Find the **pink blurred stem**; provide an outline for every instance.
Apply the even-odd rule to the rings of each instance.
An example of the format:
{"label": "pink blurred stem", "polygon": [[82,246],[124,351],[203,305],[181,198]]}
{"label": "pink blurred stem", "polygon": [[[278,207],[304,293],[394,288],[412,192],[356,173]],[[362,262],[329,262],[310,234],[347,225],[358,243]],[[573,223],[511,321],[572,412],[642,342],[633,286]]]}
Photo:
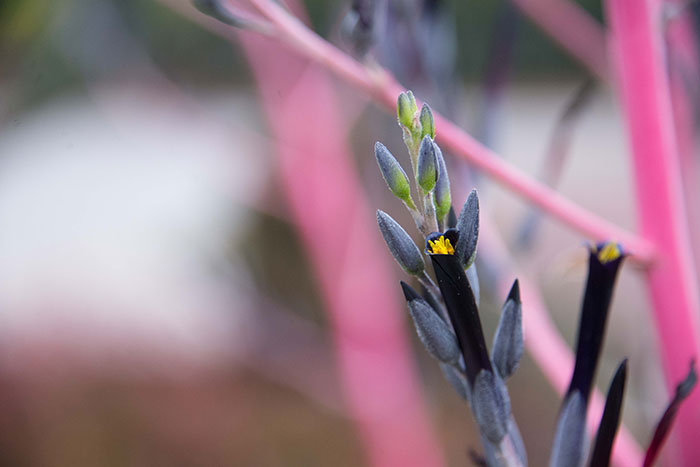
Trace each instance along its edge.
{"label": "pink blurred stem", "polygon": [[604,29],[600,24],[576,3],[570,0],[513,0],[516,6],[565,50],[582,64],[593,74],[603,81],[607,79],[607,59]]}
{"label": "pink blurred stem", "polygon": [[696,141],[695,132],[696,120],[692,103],[697,102],[700,79],[700,65],[698,57],[697,36],[693,25],[691,12],[684,1],[672,0],[669,4],[681,9],[681,13],[668,20],[666,30],[667,48],[671,95],[675,126],[686,207],[686,214],[689,224],[696,270],[700,265],[700,212],[698,202],[700,198],[700,179],[695,147]]}
{"label": "pink blurred stem", "polygon": [[444,464],[441,453],[432,434],[403,329],[401,307],[397,300],[397,288],[371,213],[345,141],[347,126],[328,77],[318,67],[280,49],[275,43],[258,36],[241,34],[242,42],[258,83],[266,113],[275,137],[281,172],[282,188],[317,275],[330,317],[348,407],[357,424],[371,465],[388,467],[402,465],[438,466]]}
{"label": "pink blurred stem", "polygon": [[[685,376],[689,359],[698,356],[698,314],[697,277],[692,263],[688,229],[684,217],[684,203],[681,189],[682,185],[669,93],[669,85],[664,62],[659,2],[628,0],[608,0],[606,6],[612,29],[613,58],[616,65],[618,87],[627,123],[634,165],[639,218],[642,235],[655,243],[660,254],[657,262],[646,271],[655,315],[668,390],[672,391],[676,383]],[[679,416],[676,429],[681,443],[681,453],[684,465],[700,465],[700,447],[697,442],[700,431],[700,391],[694,391]]]}

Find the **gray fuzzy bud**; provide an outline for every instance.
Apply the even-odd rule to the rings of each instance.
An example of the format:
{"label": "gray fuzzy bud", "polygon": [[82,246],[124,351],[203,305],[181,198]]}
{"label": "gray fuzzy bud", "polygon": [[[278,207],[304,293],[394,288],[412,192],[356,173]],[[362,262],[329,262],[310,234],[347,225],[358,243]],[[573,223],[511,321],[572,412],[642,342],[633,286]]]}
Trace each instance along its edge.
{"label": "gray fuzzy bud", "polygon": [[490,441],[495,444],[500,443],[503,438],[507,433],[511,414],[510,400],[503,380],[496,373],[486,370],[481,370],[476,377],[472,393],[472,411],[482,434]]}
{"label": "gray fuzzy bud", "polygon": [[497,330],[494,337],[492,356],[493,363],[502,378],[508,378],[514,373],[520,362],[523,352],[522,309],[519,290],[519,284],[517,280],[514,283],[503,307]]}
{"label": "gray fuzzy bud", "polygon": [[380,230],[389,249],[396,260],[403,269],[410,274],[417,275],[421,274],[425,268],[424,260],[420,251],[411,238],[400,225],[385,212],[377,210],[377,220]]}
{"label": "gray fuzzy bud", "polygon": [[420,115],[419,119],[421,124],[421,137],[428,136],[434,139],[435,137],[435,129],[434,118],[431,110],[428,104],[424,103],[421,109]]}
{"label": "gray fuzzy bud", "polygon": [[552,448],[552,452],[550,460],[550,467],[579,467],[583,464],[585,426],[586,414],[586,406],[582,396],[579,391],[573,391],[567,398],[559,417]]}
{"label": "gray fuzzy bud", "polygon": [[457,361],[460,355],[460,349],[455,334],[447,323],[440,318],[434,309],[423,299],[415,299],[408,303],[410,314],[413,320],[418,336],[425,347],[430,354],[439,361],[446,363],[453,363]]}
{"label": "gray fuzzy bud", "polygon": [[438,220],[445,219],[450,209],[452,201],[451,202],[450,183],[446,165],[442,152],[437,144],[433,142],[438,168],[438,177],[435,188],[435,203],[436,213]]}
{"label": "gray fuzzy bud", "polygon": [[435,187],[438,177],[437,159],[433,142],[429,136],[425,136],[421,142],[419,149],[417,168],[417,182],[426,193],[432,191]]}
{"label": "gray fuzzy bud", "polygon": [[468,382],[464,374],[460,373],[458,369],[451,365],[443,363],[440,363],[440,367],[446,379],[461,398],[469,403],[470,403],[471,396]]}
{"label": "gray fuzzy bud", "polygon": [[474,262],[479,231],[479,200],[476,190],[472,190],[469,195],[460,213],[457,224],[457,229],[459,232],[459,239],[456,246],[456,254],[467,268]]}
{"label": "gray fuzzy bud", "polygon": [[515,421],[512,414],[511,415],[509,423],[509,429],[508,434],[513,447],[514,452],[521,466],[527,467],[527,455],[524,443],[521,434]]}
{"label": "gray fuzzy bud", "polygon": [[399,163],[386,147],[378,141],[375,145],[375,156],[382,176],[390,189],[395,196],[413,206],[410,195],[410,186],[408,178],[406,174]]}

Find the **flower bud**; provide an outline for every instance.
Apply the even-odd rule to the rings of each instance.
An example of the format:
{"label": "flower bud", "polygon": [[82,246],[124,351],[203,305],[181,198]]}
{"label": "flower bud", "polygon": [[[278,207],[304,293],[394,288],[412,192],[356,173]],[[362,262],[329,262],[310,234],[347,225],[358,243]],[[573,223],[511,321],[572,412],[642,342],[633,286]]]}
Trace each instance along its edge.
{"label": "flower bud", "polygon": [[472,393],[472,407],[474,415],[481,432],[488,440],[497,445],[499,444],[508,431],[508,426],[510,419],[511,411],[510,400],[504,382],[499,376],[488,370],[481,370],[477,376],[474,385]]}
{"label": "flower bud", "polygon": [[471,397],[470,390],[466,377],[461,373],[452,365],[440,363],[440,367],[446,380],[449,382],[452,387],[463,400],[470,402]]}
{"label": "flower bud", "polygon": [[409,129],[413,128],[413,122],[414,116],[417,111],[417,105],[414,97],[411,91],[407,91],[406,93],[402,92],[399,96],[397,102],[397,115],[399,123]]}
{"label": "flower bud", "polygon": [[395,259],[404,270],[409,274],[418,275],[424,271],[425,267],[424,261],[420,251],[414,242],[401,226],[385,212],[377,210],[377,220],[380,230],[389,249]]}
{"label": "flower bud", "polygon": [[415,326],[417,334],[427,351],[437,360],[446,363],[455,363],[461,354],[458,342],[454,333],[451,328],[424,299],[419,298],[408,301],[410,314]]}
{"label": "flower bud", "polygon": [[417,166],[417,181],[419,185],[426,193],[432,191],[435,187],[438,178],[437,165],[437,161],[435,149],[432,139],[428,136],[425,136],[420,145]]}
{"label": "flower bud", "polygon": [[445,162],[442,152],[437,144],[433,143],[437,161],[438,169],[438,177],[435,188],[435,206],[437,219],[441,221],[446,217],[449,212],[451,205],[450,183]]}
{"label": "flower bud", "polygon": [[562,466],[571,467],[579,467],[582,463],[584,454],[583,449],[585,435],[586,403],[579,391],[574,391],[568,395],[559,416],[555,433],[549,467],[558,467]]}
{"label": "flower bud", "polygon": [[456,254],[460,259],[465,267],[469,267],[473,262],[475,258],[479,231],[479,200],[476,190],[472,190],[469,195],[460,213],[457,224],[457,229],[459,232],[459,240],[456,247]]}
{"label": "flower bud", "polygon": [[430,108],[427,104],[423,104],[421,110],[419,119],[421,124],[421,137],[428,136],[434,139],[435,137],[435,129],[434,118],[432,112]]}
{"label": "flower bud", "polygon": [[500,320],[494,338],[492,357],[493,363],[501,377],[505,379],[509,377],[514,373],[518,366],[523,353],[522,308],[520,297],[518,281],[516,279],[502,309]]}
{"label": "flower bud", "polygon": [[399,163],[386,147],[378,141],[375,145],[375,156],[381,173],[390,190],[395,196],[413,206],[413,201],[411,200],[409,179]]}

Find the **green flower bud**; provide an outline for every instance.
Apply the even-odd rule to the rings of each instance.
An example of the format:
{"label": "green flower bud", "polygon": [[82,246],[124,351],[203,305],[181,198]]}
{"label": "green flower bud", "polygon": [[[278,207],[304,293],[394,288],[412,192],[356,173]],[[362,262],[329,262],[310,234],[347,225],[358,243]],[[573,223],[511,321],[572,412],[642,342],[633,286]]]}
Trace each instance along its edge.
{"label": "green flower bud", "polygon": [[419,185],[426,193],[432,191],[435,187],[438,177],[437,157],[436,156],[435,147],[430,136],[425,136],[421,142],[419,149],[417,168],[417,181]]}
{"label": "green flower bud", "polygon": [[413,206],[413,201],[411,200],[409,179],[399,163],[386,147],[378,141],[375,145],[375,156],[382,176],[390,189],[395,196]]}
{"label": "green flower bud", "polygon": [[413,128],[413,122],[414,116],[417,111],[417,105],[414,97],[411,91],[407,91],[407,93],[401,93],[398,98],[397,105],[397,114],[399,123],[409,129]]}
{"label": "green flower bud", "polygon": [[430,108],[427,104],[423,104],[420,114],[420,122],[422,127],[421,138],[427,135],[434,139],[435,137],[435,129],[434,118],[432,112]]}
{"label": "green flower bud", "polygon": [[443,220],[447,215],[451,207],[451,202],[450,183],[446,165],[444,159],[442,152],[437,144],[433,143],[436,155],[438,170],[438,178],[435,189],[435,203],[436,213],[438,220]]}

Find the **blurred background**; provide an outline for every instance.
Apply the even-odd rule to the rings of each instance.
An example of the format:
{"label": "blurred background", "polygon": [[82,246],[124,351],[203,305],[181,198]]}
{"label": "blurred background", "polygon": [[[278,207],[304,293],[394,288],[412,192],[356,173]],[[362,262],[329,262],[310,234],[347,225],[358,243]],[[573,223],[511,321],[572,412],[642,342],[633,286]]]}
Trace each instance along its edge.
{"label": "blurred background", "polygon": [[[446,465],[468,465],[468,452],[480,446],[471,416],[419,343],[401,300],[398,279],[406,279],[377,235],[373,212],[380,208],[412,228],[410,217],[389,193],[377,169],[372,148],[379,139],[408,167],[408,160],[395,117],[343,82],[324,75],[325,93],[331,92],[339,118],[311,131],[348,151],[340,175],[345,187],[362,198],[356,213],[328,201],[321,212],[314,199],[293,198],[320,178],[337,153],[309,160],[283,155],[285,130],[269,111],[276,107],[275,94],[265,90],[265,49],[294,54],[269,42],[256,50],[255,34],[237,32],[200,14],[186,0],[4,0],[0,8],[0,464],[11,466],[328,466],[368,465],[365,443],[347,404],[362,404],[348,384],[341,331],[347,316],[363,316],[359,327],[398,326],[393,348],[403,350],[400,376],[378,372],[369,381],[407,377],[421,406],[411,408],[427,420],[428,430]],[[636,225],[625,137],[613,90],[598,83],[507,1],[391,0],[368,40],[351,8],[363,2],[308,0],[303,3],[314,30],[362,60],[384,64],[405,85],[522,170],[553,184],[566,196],[631,230]],[[534,212],[515,196],[448,155],[455,207],[460,207],[471,187],[478,187],[482,205],[518,268],[540,288],[545,304],[566,340],[573,343],[586,270],[584,238]],[[631,358],[624,419],[634,435],[645,445],[666,401],[645,292],[633,264],[623,268],[610,319],[599,379],[604,390],[620,358]],[[508,386],[532,465],[545,465],[561,400],[528,355]],[[493,335],[504,296],[498,285],[499,275],[509,274],[486,249],[478,253],[482,287],[481,311],[487,336]],[[373,263],[348,260],[340,276],[322,261],[339,257],[344,241],[324,235],[329,230],[313,222],[326,222],[343,231],[366,228],[371,241],[358,247]],[[358,303],[342,289],[342,278],[362,277],[374,270],[390,286]],[[602,22],[600,2],[587,0],[579,4]],[[330,102],[312,92],[305,99]]]}

